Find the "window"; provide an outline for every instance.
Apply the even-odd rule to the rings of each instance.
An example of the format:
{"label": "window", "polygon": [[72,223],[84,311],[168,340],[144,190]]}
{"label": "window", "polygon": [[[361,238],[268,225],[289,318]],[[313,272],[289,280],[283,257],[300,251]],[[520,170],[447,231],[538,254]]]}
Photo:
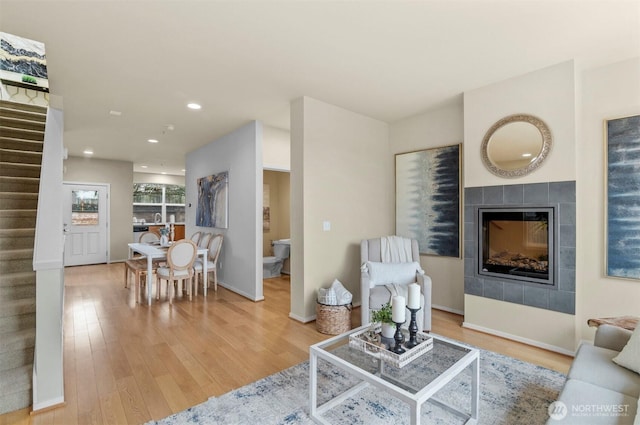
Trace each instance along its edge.
{"label": "window", "polygon": [[98,191],[74,190],[72,192],[72,209],[71,224],[75,226],[81,226],[85,225],[90,226],[94,226],[99,224],[99,218],[98,207],[99,203],[98,195]]}
{"label": "window", "polygon": [[147,223],[155,223],[156,214],[160,214],[161,218],[160,222],[165,223],[169,221],[171,215],[175,215],[175,222],[182,223],[185,221],[185,187],[178,185],[171,185],[147,183],[134,183],[133,188],[133,215],[139,222],[142,218]]}

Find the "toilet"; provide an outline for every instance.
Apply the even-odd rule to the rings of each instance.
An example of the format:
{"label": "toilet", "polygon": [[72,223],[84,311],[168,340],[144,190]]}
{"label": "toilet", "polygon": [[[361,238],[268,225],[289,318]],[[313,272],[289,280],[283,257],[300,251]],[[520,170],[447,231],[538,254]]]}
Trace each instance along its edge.
{"label": "toilet", "polygon": [[263,257],[263,278],[280,277],[284,261],[284,260],[288,258],[290,254],[290,239],[284,239],[280,240],[276,240],[272,242],[274,256]]}

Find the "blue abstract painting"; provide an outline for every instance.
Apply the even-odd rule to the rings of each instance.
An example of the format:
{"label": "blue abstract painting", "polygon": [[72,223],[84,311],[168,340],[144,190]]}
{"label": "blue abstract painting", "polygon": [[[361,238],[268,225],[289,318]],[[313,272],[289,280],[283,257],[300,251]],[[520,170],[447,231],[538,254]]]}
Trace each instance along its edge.
{"label": "blue abstract painting", "polygon": [[198,189],[198,203],[196,213],[196,226],[203,227],[228,228],[228,179],[229,181],[228,171],[197,179]]}
{"label": "blue abstract painting", "polygon": [[421,254],[455,257],[460,257],[460,144],[401,154],[396,154],[396,235],[417,239]]}
{"label": "blue abstract painting", "polygon": [[607,210],[606,229],[607,254],[606,270],[608,276],[635,279],[640,279],[640,115],[614,119],[606,121],[607,179],[606,189]]}

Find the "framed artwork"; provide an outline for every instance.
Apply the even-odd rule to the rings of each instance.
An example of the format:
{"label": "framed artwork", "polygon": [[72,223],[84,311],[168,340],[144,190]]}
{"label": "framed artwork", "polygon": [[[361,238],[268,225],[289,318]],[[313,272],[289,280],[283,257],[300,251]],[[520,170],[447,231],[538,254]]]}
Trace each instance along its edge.
{"label": "framed artwork", "polygon": [[460,170],[461,144],[412,152],[396,154],[395,159],[396,185],[396,235],[417,239],[421,254],[454,257],[460,257]]}
{"label": "framed artwork", "polygon": [[203,227],[228,228],[228,171],[197,179],[198,189],[198,204],[196,212],[196,226]]}
{"label": "framed artwork", "polygon": [[640,279],[640,239],[638,235],[640,231],[640,115],[605,120],[606,195],[605,193],[606,209],[605,235],[606,243],[606,263],[605,267],[607,276],[632,279]]}
{"label": "framed artwork", "polygon": [[263,232],[270,232],[270,188],[268,184],[263,184]]}

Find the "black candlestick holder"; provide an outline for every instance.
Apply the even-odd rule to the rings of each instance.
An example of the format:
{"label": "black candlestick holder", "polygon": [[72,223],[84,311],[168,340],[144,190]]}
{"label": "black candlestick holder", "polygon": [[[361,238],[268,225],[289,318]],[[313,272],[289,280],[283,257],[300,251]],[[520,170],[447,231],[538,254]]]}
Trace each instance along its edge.
{"label": "black candlestick holder", "polygon": [[393,352],[397,354],[401,354],[405,352],[406,351],[401,345],[404,340],[404,337],[401,330],[401,325],[405,322],[394,322],[396,325],[396,331],[394,335],[395,345],[391,350]]}
{"label": "black candlestick holder", "polygon": [[408,342],[405,343],[405,346],[409,349],[413,348],[419,344],[416,336],[418,329],[416,318],[416,313],[421,309],[419,308],[415,309],[407,307],[407,309],[411,312],[411,316],[410,323],[408,328],[410,337]]}

